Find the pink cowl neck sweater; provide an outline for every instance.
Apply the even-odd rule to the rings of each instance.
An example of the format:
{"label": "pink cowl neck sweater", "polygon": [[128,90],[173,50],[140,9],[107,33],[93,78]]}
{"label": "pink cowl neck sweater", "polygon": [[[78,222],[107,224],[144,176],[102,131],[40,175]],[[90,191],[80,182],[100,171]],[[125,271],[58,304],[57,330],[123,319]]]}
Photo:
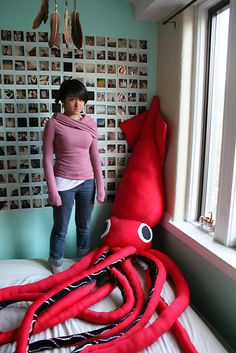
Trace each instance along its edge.
{"label": "pink cowl neck sweater", "polygon": [[[73,119],[64,114],[56,113],[47,121],[43,135],[43,166],[48,188],[48,200],[51,205],[61,206],[61,199],[57,189],[55,177],[57,176],[69,179],[87,180],[95,178],[97,187],[97,200],[103,202],[105,197],[104,184],[101,167],[101,163],[98,151],[97,134],[97,129],[96,124],[90,116],[86,115],[79,121]],[[53,156],[55,153],[55,160],[53,163]]]}

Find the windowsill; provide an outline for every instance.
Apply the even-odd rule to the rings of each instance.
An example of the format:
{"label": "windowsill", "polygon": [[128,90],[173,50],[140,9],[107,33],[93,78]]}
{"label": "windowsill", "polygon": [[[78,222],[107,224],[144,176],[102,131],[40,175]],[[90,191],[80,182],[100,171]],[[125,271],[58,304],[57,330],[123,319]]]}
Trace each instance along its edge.
{"label": "windowsill", "polygon": [[205,259],[210,262],[235,281],[236,281],[236,249],[227,247],[221,244],[214,240],[212,235],[202,230],[194,224],[182,221],[172,222],[170,216],[167,214],[165,214],[162,220],[161,224],[164,228],[182,241]]}

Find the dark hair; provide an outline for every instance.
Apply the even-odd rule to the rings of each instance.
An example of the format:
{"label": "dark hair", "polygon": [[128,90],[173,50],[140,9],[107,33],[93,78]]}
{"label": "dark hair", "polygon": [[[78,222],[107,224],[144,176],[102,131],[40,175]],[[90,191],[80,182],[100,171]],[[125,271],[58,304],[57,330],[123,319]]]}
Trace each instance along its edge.
{"label": "dark hair", "polygon": [[59,101],[64,101],[66,97],[70,95],[73,96],[74,96],[82,100],[86,104],[88,100],[88,92],[86,88],[82,82],[76,79],[71,79],[63,81],[59,89],[57,97],[55,100],[55,101],[58,105]]}

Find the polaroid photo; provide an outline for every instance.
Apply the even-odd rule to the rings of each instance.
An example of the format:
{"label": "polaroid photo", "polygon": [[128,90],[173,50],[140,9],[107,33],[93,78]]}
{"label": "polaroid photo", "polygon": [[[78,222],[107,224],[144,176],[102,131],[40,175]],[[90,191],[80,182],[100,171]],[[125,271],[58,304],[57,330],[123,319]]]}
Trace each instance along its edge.
{"label": "polaroid photo", "polygon": [[148,46],[147,44],[147,40],[139,40],[139,48],[145,50],[147,50]]}
{"label": "polaroid photo", "polygon": [[106,65],[104,64],[98,64],[97,67],[97,73],[102,74],[100,73],[104,73],[105,75],[106,69]]}
{"label": "polaroid photo", "polygon": [[130,52],[128,56],[129,63],[130,62],[137,62],[137,53],[135,52]]}
{"label": "polaroid photo", "polygon": [[24,33],[25,32],[21,31],[15,30],[17,31],[13,31],[13,40],[18,42],[19,40],[20,42],[24,41]]}
{"label": "polaroid photo", "polygon": [[6,141],[9,142],[16,141],[16,133],[11,131],[10,132],[6,132]]}
{"label": "polaroid photo", "polygon": [[142,63],[147,63],[147,54],[145,53],[140,53],[139,56],[139,62]]}
{"label": "polaroid photo", "polygon": [[15,105],[12,103],[5,103],[4,107],[5,105],[5,113],[7,114],[11,114],[15,112]]}
{"label": "polaroid photo", "polygon": [[46,42],[44,43],[48,42],[48,38],[49,40],[48,36],[48,32],[38,32],[38,41],[41,42]]}
{"label": "polaroid photo", "polygon": [[106,112],[106,106],[104,105],[98,105],[100,104],[96,105],[96,114],[104,114],[105,116]]}
{"label": "polaroid photo", "polygon": [[84,57],[84,53],[83,50],[81,50],[75,49],[74,51],[74,55],[75,59],[81,59],[81,61]]}
{"label": "polaroid photo", "polygon": [[138,45],[138,41],[133,39],[130,39],[129,42],[129,48],[132,49],[136,49]]}
{"label": "polaroid photo", "polygon": [[117,110],[116,107],[117,106],[108,105],[107,108],[107,115],[116,115]]}
{"label": "polaroid photo", "polygon": [[59,76],[51,76],[51,79],[52,85],[60,85],[61,83],[61,77]]}
{"label": "polaroid photo", "polygon": [[51,71],[61,71],[61,62],[51,62]]}
{"label": "polaroid photo", "polygon": [[126,115],[127,114],[126,110],[126,106],[118,106],[117,113],[118,111],[118,115]]}
{"label": "polaroid photo", "polygon": [[127,46],[127,39],[125,38],[119,38],[118,41],[118,48],[126,48]]}
{"label": "polaroid photo", "polygon": [[3,60],[3,70],[13,70],[13,61],[11,60]]}
{"label": "polaroid photo", "polygon": [[95,64],[86,64],[86,71],[87,73],[91,73],[91,74],[95,73]]}
{"label": "polaroid photo", "polygon": [[105,50],[100,50],[96,52],[96,56],[97,60],[106,60],[106,54]]}
{"label": "polaroid photo", "polygon": [[86,83],[85,84],[87,88],[90,87],[95,87],[95,79],[93,78],[86,78]]}
{"label": "polaroid photo", "polygon": [[13,52],[12,47],[11,45],[2,45],[2,55],[5,56],[12,56]]}
{"label": "polaroid photo", "polygon": [[4,98],[7,99],[14,99],[14,90],[12,89],[5,89],[4,92]]}
{"label": "polaroid photo", "polygon": [[73,66],[72,62],[64,62],[63,64],[63,68],[64,72],[73,72]]}
{"label": "polaroid photo", "polygon": [[35,74],[31,74],[33,75],[27,75],[28,86],[29,85],[37,85],[38,83],[37,75]]}
{"label": "polaroid photo", "polygon": [[106,101],[106,92],[97,92],[96,95],[96,100],[100,102],[103,101],[103,102]]}
{"label": "polaroid photo", "polygon": [[83,73],[84,71],[84,64],[82,63],[76,63],[74,64],[75,72]]}
{"label": "polaroid photo", "polygon": [[100,128],[104,128],[105,126],[105,118],[97,118],[97,127]]}
{"label": "polaroid photo", "polygon": [[29,42],[36,42],[36,32],[26,32],[26,41]]}
{"label": "polaroid photo", "polygon": [[43,113],[48,113],[49,111],[49,103],[40,103],[40,112]]}
{"label": "polaroid photo", "polygon": [[12,32],[9,30],[1,30],[1,40],[4,41],[11,41],[12,39]]}
{"label": "polaroid photo", "polygon": [[95,58],[95,51],[93,50],[86,50],[86,59],[89,60],[94,60]]}
{"label": "polaroid photo", "polygon": [[40,163],[40,159],[32,159],[30,160],[31,166],[31,168],[36,169],[40,169],[41,167]]}
{"label": "polaroid photo", "polygon": [[15,77],[16,81],[16,85],[25,85],[26,81],[26,79],[25,75],[16,75]]}
{"label": "polaroid photo", "polygon": [[117,45],[117,39],[113,37],[108,37],[107,40],[107,46],[109,47],[113,47],[114,49]]}
{"label": "polaroid photo", "polygon": [[8,156],[16,155],[17,154],[16,151],[16,146],[14,145],[10,145],[12,146],[6,146],[6,152]]}
{"label": "polaroid photo", "polygon": [[52,49],[51,47],[50,56],[50,57],[55,58],[60,58],[61,56],[61,50],[57,48],[53,47]]}
{"label": "polaroid photo", "polygon": [[99,154],[107,153],[106,152],[106,147],[103,145],[99,145]]}
{"label": "polaroid photo", "polygon": [[118,52],[114,51],[109,50],[108,53],[108,60],[113,61],[115,61],[117,57],[117,53]]}
{"label": "polaroid photo", "polygon": [[20,131],[22,132],[18,132],[18,141],[20,142],[24,142],[28,141],[28,135],[27,131]]}
{"label": "polaroid photo", "polygon": [[49,57],[49,48],[47,47],[39,47],[39,57]]}
{"label": "polaroid photo", "polygon": [[136,102],[136,97],[137,99],[136,94],[136,93],[131,92],[133,93],[128,93],[128,102]]}
{"label": "polaroid photo", "polygon": [[102,36],[97,36],[96,39],[96,46],[103,46],[103,48],[106,44],[106,38]]}
{"label": "polaroid photo", "polygon": [[85,36],[85,45],[88,46],[94,46],[95,44],[95,40],[94,36]]}
{"label": "polaroid photo", "polygon": [[115,119],[109,118],[107,120],[107,127],[110,128],[115,128],[116,127],[116,123]]}
{"label": "polaroid photo", "polygon": [[39,75],[39,85],[49,85],[50,80],[49,75]]}
{"label": "polaroid photo", "polygon": [[139,71],[139,70],[138,66],[128,66],[128,74],[129,76],[138,75]]}
{"label": "polaroid photo", "polygon": [[30,201],[31,200],[25,199],[23,200],[21,200],[21,208],[23,209],[27,209],[31,208]]}
{"label": "polaroid photo", "polygon": [[37,49],[35,45],[30,44],[28,45],[27,46],[27,56],[28,56],[32,57],[37,56]]}
{"label": "polaroid photo", "polygon": [[112,170],[108,169],[110,170],[107,170],[107,178],[110,179],[116,179],[116,170],[111,169]]}
{"label": "polaroid photo", "polygon": [[115,65],[109,65],[111,64],[107,65],[107,73],[110,74],[116,74],[117,66]]}
{"label": "polaroid photo", "polygon": [[97,87],[100,88],[105,88],[106,84],[106,82],[105,78],[97,78]]}
{"label": "polaroid photo", "polygon": [[9,85],[14,84],[14,76],[12,75],[5,75],[4,73],[3,80],[4,84]]}
{"label": "polaroid photo", "polygon": [[116,79],[107,79],[107,88],[116,88]]}

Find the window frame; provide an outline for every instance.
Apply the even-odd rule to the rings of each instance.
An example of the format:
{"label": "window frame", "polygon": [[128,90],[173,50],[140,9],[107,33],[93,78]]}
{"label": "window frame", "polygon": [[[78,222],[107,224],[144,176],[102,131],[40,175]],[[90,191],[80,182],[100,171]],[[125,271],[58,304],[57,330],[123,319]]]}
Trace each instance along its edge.
{"label": "window frame", "polygon": [[[234,60],[236,52],[236,46],[234,42],[233,33],[236,33],[236,1],[231,1],[229,5],[230,9],[229,34],[227,65],[225,92],[225,105],[221,154],[222,158],[220,168],[218,204],[215,227],[214,239],[227,246],[236,246],[236,179],[236,149],[235,145],[236,127],[236,121],[234,113],[236,110],[236,101],[232,93],[236,91],[236,76]],[[206,58],[207,54],[208,32],[208,12],[210,8],[215,9],[218,4],[224,2],[210,0],[198,6],[196,13],[195,45],[194,52],[192,97],[191,101],[193,108],[193,118],[191,134],[192,140],[192,145],[189,163],[188,187],[185,218],[187,222],[195,222],[199,217],[199,195],[201,195],[202,185],[202,155],[204,152],[204,139],[206,135],[206,127],[204,124],[204,115],[206,107],[204,104],[204,97],[206,90],[206,75],[207,63]],[[228,2],[224,1],[225,5]]]}

